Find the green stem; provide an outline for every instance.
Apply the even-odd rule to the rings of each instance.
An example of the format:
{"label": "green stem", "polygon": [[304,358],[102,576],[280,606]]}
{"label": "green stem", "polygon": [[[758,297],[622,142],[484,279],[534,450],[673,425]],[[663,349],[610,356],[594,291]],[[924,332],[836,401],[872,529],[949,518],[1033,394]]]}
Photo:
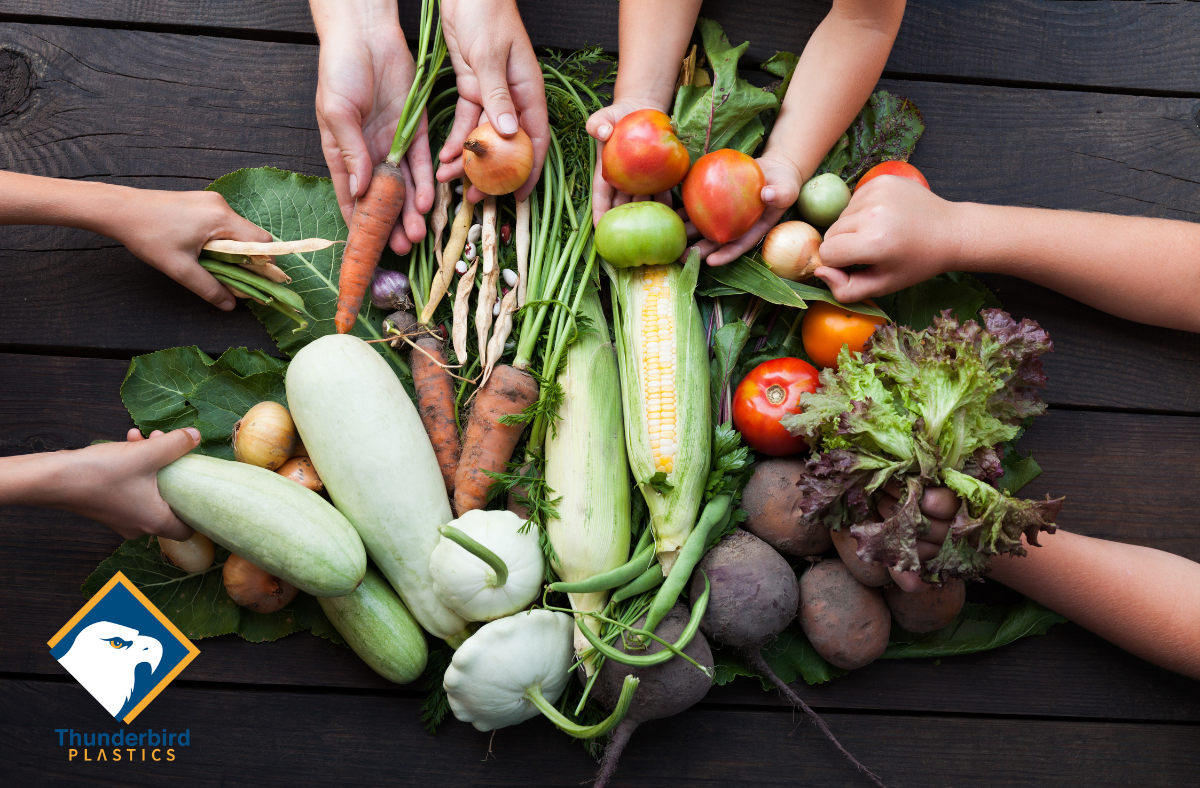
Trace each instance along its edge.
{"label": "green stem", "polygon": [[677,559],[655,597],[647,616],[645,629],[653,631],[674,605],[678,597],[700,559],[704,555],[711,531],[720,523],[725,522],[730,511],[731,497],[728,493],[714,497],[706,506],[697,524],[681,549]]}
{"label": "green stem", "polygon": [[438,528],[440,533],[489,566],[495,574],[496,580],[494,587],[504,586],[508,578],[508,570],[504,561],[496,554],[455,526],[449,525],[444,525]]}
{"label": "green stem", "polygon": [[619,724],[625,717],[639,683],[638,678],[628,674],[624,680],[621,693],[615,708],[608,718],[593,726],[584,726],[570,720],[551,704],[542,693],[540,687],[535,685],[526,690],[525,695],[542,713],[562,731],[575,738],[592,739],[606,734]]}
{"label": "green stem", "polygon": [[310,326],[303,314],[281,303],[276,299],[272,299],[267,302],[267,306],[279,312],[298,324],[292,332],[294,334],[306,329]]}
{"label": "green stem", "polygon": [[653,545],[649,545],[624,564],[616,568],[593,576],[584,580],[575,582],[557,582],[550,585],[551,590],[566,593],[593,593],[612,589],[623,585],[634,579],[644,572],[654,556]]}
{"label": "green stem", "polygon": [[[440,21],[435,19],[435,0],[422,0],[420,30],[418,37],[418,53],[415,61],[416,73],[400,116],[392,146],[386,159],[392,166],[398,166],[410,145],[446,55],[447,50]],[[430,49],[430,37],[433,32],[432,53]]]}
{"label": "green stem", "polygon": [[661,564],[655,563],[647,569],[638,577],[612,594],[611,601],[615,604],[658,587],[664,582],[665,578],[663,574]]}

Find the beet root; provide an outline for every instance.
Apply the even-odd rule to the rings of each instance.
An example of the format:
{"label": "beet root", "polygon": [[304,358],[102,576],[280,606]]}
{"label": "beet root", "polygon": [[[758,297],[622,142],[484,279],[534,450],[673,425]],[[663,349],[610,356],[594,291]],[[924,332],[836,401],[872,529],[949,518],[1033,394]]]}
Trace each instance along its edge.
{"label": "beet root", "polygon": [[833,544],[845,565],[859,582],[870,587],[883,587],[892,581],[886,565],[876,562],[867,562],[858,557],[857,553],[858,545],[857,540],[850,532],[847,527],[839,531],[831,532]]}
{"label": "beet root", "polygon": [[805,461],[792,458],[778,458],[760,462],[743,492],[741,507],[748,516],[743,527],[782,553],[799,556],[817,555],[829,549],[832,544],[829,529],[821,523],[803,525],[800,507],[803,497],[797,485],[804,473]]}
{"label": "beet root", "polygon": [[882,655],[889,640],[891,616],[879,590],[862,585],[840,560],[827,560],[815,565],[806,572],[800,581],[801,597],[799,620],[802,628],[818,654],[835,666],[845,669],[862,667]]}
{"label": "beet root", "polygon": [[917,593],[907,593],[894,584],[883,589],[883,598],[891,612],[892,618],[897,625],[908,632],[917,633],[931,632],[948,625],[957,617],[965,602],[966,588],[965,581],[959,578],[952,578],[942,585]]}
{"label": "beet root", "polygon": [[[646,667],[633,667],[606,659],[593,686],[592,696],[604,709],[612,710],[618,701],[625,676],[632,675],[641,680],[626,716],[613,731],[603,756],[594,788],[604,788],[615,771],[622,751],[636,728],[643,722],[672,716],[685,710],[703,699],[711,685],[713,678],[685,660],[675,657],[662,664]],[[655,635],[671,643],[677,642],[688,622],[688,610],[677,603],[656,628]],[[712,653],[706,638],[698,632],[682,652],[711,671],[715,666]],[[661,643],[650,641],[648,647],[634,653],[650,655],[664,649]],[[617,649],[626,652],[624,638],[619,638],[613,643]],[[644,628],[645,616],[635,623],[634,628]],[[580,679],[586,680],[580,668]]]}

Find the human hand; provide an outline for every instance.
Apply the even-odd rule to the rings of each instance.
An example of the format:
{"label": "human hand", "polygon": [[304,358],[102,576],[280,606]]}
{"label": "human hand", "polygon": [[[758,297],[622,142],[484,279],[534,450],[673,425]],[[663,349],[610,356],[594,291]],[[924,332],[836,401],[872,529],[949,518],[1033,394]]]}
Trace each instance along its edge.
{"label": "human hand", "polygon": [[699,242],[696,246],[709,265],[715,266],[724,265],[733,261],[757,245],[769,230],[777,224],[784,211],[796,202],[801,184],[801,180],[797,166],[781,154],[767,149],[757,161],[763,172],[765,184],[759,194],[766,207],[761,217],[747,233],[723,245],[706,240]]}
{"label": "human hand", "polygon": [[[396,17],[397,11],[393,5],[389,17],[356,17],[324,22],[319,28],[321,41],[316,99],[316,111],[325,159],[331,175],[337,200],[347,225],[351,221],[356,199],[367,193],[374,165],[384,160],[391,149],[399,119],[415,75],[415,65]],[[398,254],[405,254],[426,235],[423,214],[431,210],[434,198],[433,173],[426,118],[424,114],[400,168],[405,181],[406,195],[401,216],[389,238],[389,246]]]}
{"label": "human hand", "polygon": [[[844,304],[894,292],[951,269],[955,260],[960,258],[963,244],[962,223],[959,218],[960,204],[944,200],[914,181],[896,176],[881,176],[873,179],[856,192],[838,220],[827,230],[819,253],[824,264],[814,274],[827,283],[836,298]],[[851,272],[840,270],[853,265],[866,265],[867,269]]]}
{"label": "human hand", "polygon": [[[550,142],[544,83],[541,70],[514,0],[444,0],[441,4],[442,23],[448,51],[456,77],[459,96],[453,124],[439,157],[438,181],[446,182],[463,177],[462,152],[463,144],[472,131],[480,125],[483,113],[500,136],[511,137],[522,127],[531,139],[534,153],[533,167],[527,182],[515,191],[516,200],[525,200],[537,183]],[[481,202],[484,195],[473,186],[465,196],[473,203]]]}
{"label": "human hand", "polygon": [[[948,534],[953,518],[959,510],[961,501],[953,491],[945,487],[926,487],[919,507],[930,523],[929,533],[917,537],[917,552],[922,563],[936,556]],[[913,571],[900,572],[893,568],[888,569],[891,579],[905,592],[920,592],[932,587],[922,580],[919,572]],[[885,519],[891,516],[897,506],[901,490],[893,483],[888,483],[877,505],[877,511]]]}
{"label": "human hand", "polygon": [[[635,98],[615,98],[614,103],[593,113],[587,122],[586,128],[588,132],[596,141],[596,162],[593,183],[593,194],[592,203],[594,225],[609,210],[627,203],[651,199],[648,195],[633,196],[617,190],[603,178],[602,158],[605,143],[610,138],[617,123],[628,114],[643,109],[653,109],[668,112],[670,107],[664,107],[658,102],[649,99]],[[652,196],[653,199],[670,207],[672,203],[670,190]]]}
{"label": "human hand", "polygon": [[193,427],[166,432],[155,431],[145,439],[137,429],[129,430],[126,443],[115,442],[94,445],[82,449],[55,453],[47,456],[56,461],[57,472],[47,475],[39,504],[70,511],[100,522],[128,540],[148,534],[179,540],[188,539],[194,531],[177,518],[158,492],[157,471],[183,456],[200,444],[200,432]]}
{"label": "human hand", "polygon": [[116,210],[108,212],[99,231],[123,244],[137,257],[223,310],[232,310],[237,303],[232,294],[198,263],[198,257],[205,243],[219,239],[268,243],[273,239],[270,233],[245,219],[232,210],[220,194],[206,191],[179,192],[114,187],[120,189]]}

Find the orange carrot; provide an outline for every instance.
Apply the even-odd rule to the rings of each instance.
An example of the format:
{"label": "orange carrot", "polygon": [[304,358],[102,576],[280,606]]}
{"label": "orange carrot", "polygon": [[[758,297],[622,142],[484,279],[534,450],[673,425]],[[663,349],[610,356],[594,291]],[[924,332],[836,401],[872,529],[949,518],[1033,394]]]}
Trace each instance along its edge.
{"label": "orange carrot", "polygon": [[337,333],[348,333],[354,326],[360,307],[372,280],[377,264],[403,206],[406,189],[401,169],[385,160],[374,167],[368,192],[356,202],[339,276],[339,292],[335,323]]}
{"label": "orange carrot", "polygon": [[419,349],[413,351],[411,367],[419,414],[432,443],[444,480],[448,494],[453,494],[456,474],[461,452],[461,445],[455,417],[455,387],[450,373],[437,363],[446,364],[446,359],[441,342],[431,337],[423,337],[415,342]]}
{"label": "orange carrot", "polygon": [[524,428],[524,424],[507,425],[499,422],[503,416],[519,414],[538,399],[538,385],[531,375],[508,365],[496,366],[485,387],[477,392],[465,434],[462,453],[455,477],[454,504],[459,516],[470,510],[483,508],[487,504],[488,490],[494,480],[486,472],[503,473]]}

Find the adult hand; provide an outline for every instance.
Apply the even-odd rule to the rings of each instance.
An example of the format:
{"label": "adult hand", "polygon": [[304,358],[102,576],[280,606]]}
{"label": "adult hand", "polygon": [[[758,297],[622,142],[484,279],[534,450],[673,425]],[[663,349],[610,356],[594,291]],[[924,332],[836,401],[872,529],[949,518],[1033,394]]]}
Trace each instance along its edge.
{"label": "adult hand", "polygon": [[799,172],[795,164],[781,154],[767,150],[757,161],[764,174],[765,185],[759,194],[766,207],[761,217],[747,233],[723,245],[718,245],[710,241],[703,241],[702,253],[711,250],[707,257],[707,264],[715,266],[723,265],[733,261],[757,245],[769,230],[777,224],[784,211],[796,202],[801,184]]}
{"label": "adult hand", "polygon": [[[316,99],[316,110],[324,154],[344,220],[350,223],[356,199],[367,193],[374,166],[388,156],[399,119],[415,75],[415,65],[396,17],[398,11],[392,5],[389,17],[352,17],[336,23],[328,22],[318,26],[321,40]],[[433,172],[425,115],[400,166],[406,184],[406,197],[400,221],[393,230],[388,244],[398,254],[406,254],[426,233],[423,215],[433,207]]]}
{"label": "adult hand", "polygon": [[[664,108],[653,100],[634,98],[615,99],[613,104],[603,108],[592,114],[587,122],[587,131],[596,141],[597,154],[593,185],[593,220],[596,224],[608,210],[627,203],[651,199],[651,196],[642,195],[634,196],[617,190],[603,178],[602,157],[605,143],[611,136],[616,124],[628,114],[643,109],[654,109],[667,112],[669,108]],[[668,206],[672,205],[670,190],[652,196],[653,199]]]}
{"label": "adult hand", "polygon": [[[917,552],[922,563],[936,556],[949,531],[953,518],[959,510],[961,501],[953,491],[944,487],[926,487],[919,507],[930,523],[930,532],[918,537]],[[892,579],[905,592],[922,592],[932,587],[920,579],[920,573],[915,571],[900,572],[893,568],[888,568]],[[898,502],[901,491],[893,482],[885,486],[876,510],[885,519],[891,516]]]}
{"label": "adult hand", "polygon": [[[824,264],[814,274],[827,283],[836,298],[845,304],[893,292],[949,270],[960,256],[963,245],[963,229],[958,217],[958,204],[944,200],[914,181],[896,176],[879,176],[858,189],[839,218],[826,232],[819,253]],[[841,269],[863,264],[866,269],[850,272]]]}
{"label": "adult hand", "polygon": [[[525,200],[537,183],[550,142],[550,136],[542,71],[513,0],[444,0],[441,4],[442,24],[449,54],[456,77],[459,96],[453,125],[439,156],[438,181],[446,182],[463,176],[462,147],[470,133],[480,125],[483,113],[500,136],[513,137],[520,126],[529,135],[533,146],[534,162],[529,179],[514,193],[517,200]],[[480,202],[484,195],[473,185],[465,197],[472,202]]]}

